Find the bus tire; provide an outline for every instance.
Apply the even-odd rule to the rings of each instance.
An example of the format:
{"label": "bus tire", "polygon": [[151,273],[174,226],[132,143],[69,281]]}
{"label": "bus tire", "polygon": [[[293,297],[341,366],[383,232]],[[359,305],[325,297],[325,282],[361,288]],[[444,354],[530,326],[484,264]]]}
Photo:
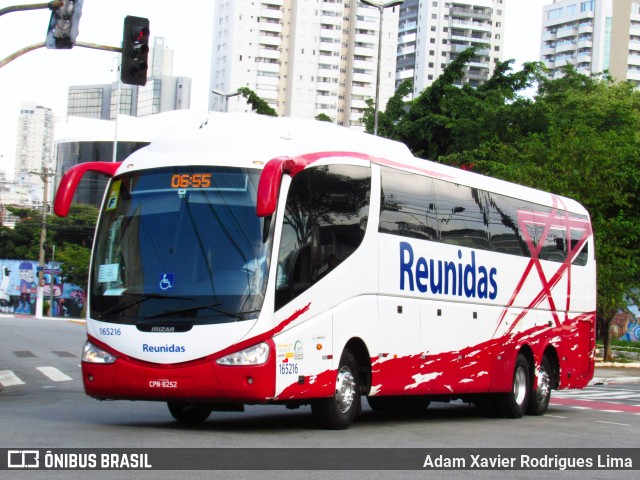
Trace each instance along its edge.
{"label": "bus tire", "polygon": [[531,392],[527,408],[527,414],[534,415],[541,415],[545,413],[548,407],[551,395],[552,377],[552,371],[550,363],[547,357],[544,355],[537,376],[537,386],[535,390]]}
{"label": "bus tire", "polygon": [[212,411],[212,407],[206,404],[190,403],[168,402],[167,405],[172,416],[179,422],[187,424],[198,424],[204,422],[210,415]]}
{"label": "bus tire", "polygon": [[354,356],[350,350],[345,350],[342,355],[336,377],[335,394],[330,397],[316,400],[312,404],[312,413],[318,423],[322,428],[338,430],[343,429],[347,429],[353,422],[361,407],[360,380],[358,373],[359,369],[358,364]]}
{"label": "bus tire", "polygon": [[521,418],[524,414],[526,410],[531,388],[529,363],[524,355],[520,353],[517,357],[515,364],[512,381],[512,389],[508,392],[498,394],[497,401],[497,410],[501,416],[509,418]]}

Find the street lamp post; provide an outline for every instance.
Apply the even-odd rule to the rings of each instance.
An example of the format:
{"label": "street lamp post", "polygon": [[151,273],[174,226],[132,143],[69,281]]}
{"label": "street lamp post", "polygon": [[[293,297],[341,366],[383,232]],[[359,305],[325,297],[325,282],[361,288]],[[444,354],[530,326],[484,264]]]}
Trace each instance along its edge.
{"label": "street lamp post", "polygon": [[374,135],[378,136],[378,124],[379,104],[380,88],[381,66],[381,57],[382,49],[381,50],[382,41],[383,11],[387,8],[401,5],[405,0],[391,0],[384,2],[376,2],[368,0],[359,0],[363,3],[378,9],[379,13],[379,27],[378,50],[377,64],[376,85],[374,115]]}
{"label": "street lamp post", "polygon": [[219,96],[223,97],[224,101],[224,113],[228,112],[228,99],[231,97],[236,96],[240,94],[238,91],[225,93],[219,90],[215,89],[214,88],[211,92]]}

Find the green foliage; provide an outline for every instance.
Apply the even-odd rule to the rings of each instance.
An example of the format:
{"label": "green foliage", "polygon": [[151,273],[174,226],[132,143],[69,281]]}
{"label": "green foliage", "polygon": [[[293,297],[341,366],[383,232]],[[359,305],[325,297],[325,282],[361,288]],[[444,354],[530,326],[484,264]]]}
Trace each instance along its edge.
{"label": "green foliage", "polygon": [[264,100],[257,95],[257,94],[247,87],[242,87],[237,90],[247,101],[251,106],[254,111],[258,114],[266,115],[271,116],[277,116],[276,111]]}
{"label": "green foliage", "polygon": [[[63,270],[66,281],[86,288],[90,253],[98,212],[97,208],[89,205],[73,204],[67,217],[58,217],[54,215],[47,215],[47,237],[45,243],[46,261],[50,260],[53,245],[57,245],[56,260],[63,263]],[[38,259],[40,250],[40,235],[42,223],[42,211],[33,209],[7,207],[13,214],[18,216],[19,220],[13,230],[0,225],[0,258],[15,259]]]}
{"label": "green foliage", "polygon": [[[411,92],[413,85],[412,79],[407,79],[400,84],[394,94],[389,100],[386,106],[386,111],[378,111],[378,135],[388,138],[395,138],[395,125],[406,112],[410,103],[404,100]],[[373,133],[375,120],[375,107],[373,99],[366,99],[367,107],[363,115],[362,120],[368,133]]]}
{"label": "green foliage", "polygon": [[19,218],[14,229],[3,227],[1,235],[3,240],[0,246],[0,258],[19,259],[37,259],[39,255],[39,248],[41,224],[41,212],[35,209],[17,208],[8,206],[7,209]]}
{"label": "green foliage", "polygon": [[56,261],[60,261],[63,265],[63,269],[65,281],[81,287],[86,291],[88,283],[88,273],[90,261],[91,249],[80,245],[69,243],[64,243],[61,249],[56,251]]}
{"label": "green foliage", "polygon": [[328,123],[333,123],[333,120],[327,115],[323,113],[319,114],[315,117],[315,120],[319,121],[330,122]]}
{"label": "green foliage", "polygon": [[[383,112],[378,112],[379,135],[404,142],[416,156],[438,161],[440,157],[466,151],[477,147],[482,143],[496,140],[509,142],[518,137],[544,130],[544,123],[538,111],[532,108],[534,102],[519,96],[520,92],[530,87],[542,78],[542,64],[533,62],[525,64],[520,72],[511,73],[511,60],[498,64],[492,77],[483,85],[477,88],[459,84],[465,73],[466,64],[474,58],[477,48],[469,48],[459,54],[457,58],[447,66],[442,75],[412,101],[404,101],[412,88],[411,81],[406,81],[400,85]],[[368,132],[372,132],[374,115],[373,101],[369,100],[363,119]]]}

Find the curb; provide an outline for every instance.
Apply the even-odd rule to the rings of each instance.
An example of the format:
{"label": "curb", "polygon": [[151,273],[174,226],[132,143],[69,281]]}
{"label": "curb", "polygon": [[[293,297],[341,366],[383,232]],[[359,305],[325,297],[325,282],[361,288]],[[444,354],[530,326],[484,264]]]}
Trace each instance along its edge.
{"label": "curb", "polygon": [[588,385],[612,385],[631,384],[640,383],[640,377],[616,377],[610,378],[598,377],[594,377],[589,383]]}

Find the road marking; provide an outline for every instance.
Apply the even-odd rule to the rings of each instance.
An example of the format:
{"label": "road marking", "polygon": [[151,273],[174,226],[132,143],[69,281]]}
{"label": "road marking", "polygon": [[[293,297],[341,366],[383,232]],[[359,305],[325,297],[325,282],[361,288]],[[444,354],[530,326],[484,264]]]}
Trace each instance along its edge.
{"label": "road marking", "polygon": [[548,417],[562,419],[566,419],[568,418],[564,416],[554,415],[546,414],[543,416]]}
{"label": "road marking", "polygon": [[608,424],[612,425],[621,426],[625,426],[629,427],[632,425],[628,424],[612,422],[600,421],[596,421],[596,423]]}
{"label": "road marking", "polygon": [[566,406],[577,409],[590,410],[596,410],[609,413],[640,413],[640,409],[637,406],[616,403],[590,400],[584,400],[573,398],[568,398],[552,398],[550,403],[553,405],[557,405]]}
{"label": "road marking", "polygon": [[3,370],[5,371],[0,371],[0,384],[6,387],[19,385],[23,385],[25,383],[11,371],[7,370]]}
{"label": "road marking", "polygon": [[[640,392],[632,392],[622,391],[620,392],[608,392],[588,393],[584,393],[579,395],[575,395],[574,398],[589,399],[615,399],[622,400],[636,398],[640,397]],[[564,397],[568,399],[568,395]]]}
{"label": "road marking", "polygon": [[37,370],[42,373],[50,379],[56,382],[69,381],[73,379],[56,368],[49,366],[44,367],[37,367]]}

